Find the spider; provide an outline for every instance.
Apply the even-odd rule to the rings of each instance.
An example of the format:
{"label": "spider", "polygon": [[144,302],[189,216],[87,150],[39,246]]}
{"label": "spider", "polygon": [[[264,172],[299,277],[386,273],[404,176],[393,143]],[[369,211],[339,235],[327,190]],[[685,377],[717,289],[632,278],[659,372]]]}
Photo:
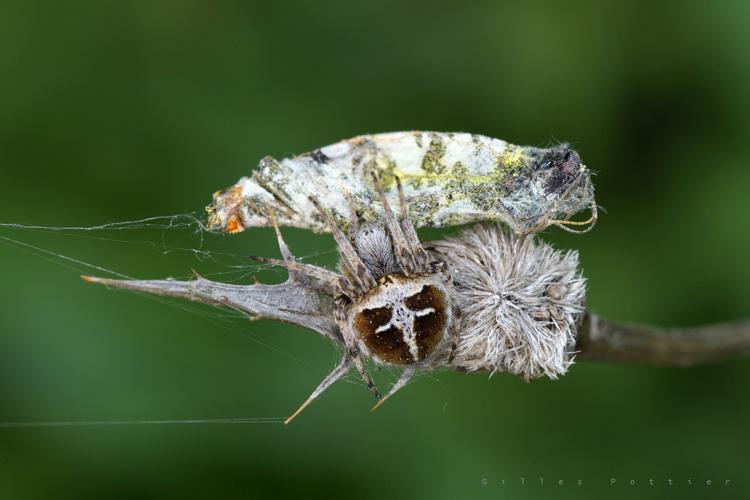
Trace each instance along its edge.
{"label": "spider", "polygon": [[[420,243],[414,227],[409,218],[408,208],[400,180],[396,178],[400,203],[400,216],[398,220],[390,207],[379,180],[373,176],[376,190],[383,208],[383,220],[375,222],[352,221],[348,236],[336,223],[331,213],[322,207],[314,196],[310,199],[334,236],[340,256],[339,274],[317,266],[290,261],[258,257],[254,259],[278,265],[314,278],[334,287],[335,291],[332,307],[334,318],[344,341],[345,351],[337,366],[286,421],[287,424],[329,387],[355,367],[364,382],[379,401],[372,409],[377,408],[406,384],[420,368],[425,368],[436,358],[447,353],[448,364],[453,360],[459,338],[460,312],[454,297],[452,279],[445,262],[431,259]],[[382,365],[403,367],[402,374],[383,398],[364,368],[367,356]]]}

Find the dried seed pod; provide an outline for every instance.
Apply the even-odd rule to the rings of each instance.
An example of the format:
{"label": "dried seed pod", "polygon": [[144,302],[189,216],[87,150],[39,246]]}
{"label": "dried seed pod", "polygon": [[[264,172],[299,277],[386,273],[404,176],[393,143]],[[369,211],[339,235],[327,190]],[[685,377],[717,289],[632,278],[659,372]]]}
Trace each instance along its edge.
{"label": "dried seed pod", "polygon": [[[415,227],[441,227],[483,221],[502,221],[519,234],[533,233],[554,224],[577,233],[565,225],[592,227],[597,217],[591,174],[576,152],[565,145],[549,148],[519,146],[477,134],[410,131],[361,136],[339,142],[308,153],[279,161],[270,157],[263,158],[251,177],[243,177],[235,185],[214,194],[213,203],[208,207],[210,228],[233,233],[252,227],[271,226],[268,214],[275,213],[280,224],[321,232],[330,230],[308,198],[314,195],[344,228],[353,220],[382,220],[383,215],[372,180],[373,174],[380,180],[391,204],[398,205],[396,179],[401,180]],[[591,219],[581,222],[567,220],[577,213],[588,208],[592,210]]]}
{"label": "dried seed pod", "polygon": [[586,281],[579,268],[577,251],[557,251],[539,238],[517,238],[507,230],[497,225],[477,224],[464,230],[456,237],[431,242],[427,247],[435,257],[445,261],[453,278],[455,298],[462,313],[460,339],[455,357],[460,366],[468,371],[482,370],[508,372],[528,380],[544,376],[555,378],[565,373],[572,362],[576,341],[576,332],[585,312]]}

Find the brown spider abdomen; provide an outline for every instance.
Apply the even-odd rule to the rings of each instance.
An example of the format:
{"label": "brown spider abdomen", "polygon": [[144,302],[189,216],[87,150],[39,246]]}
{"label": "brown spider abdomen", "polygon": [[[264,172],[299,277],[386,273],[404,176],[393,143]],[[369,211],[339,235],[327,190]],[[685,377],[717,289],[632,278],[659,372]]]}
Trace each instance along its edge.
{"label": "brown spider abdomen", "polygon": [[434,309],[434,312],[418,317],[414,318],[414,329],[416,336],[416,340],[419,352],[420,362],[433,352],[444,336],[447,328],[446,299],[443,292],[431,285],[426,285],[419,293],[406,299],[405,303],[411,310],[416,311],[425,310],[429,308]]}
{"label": "brown spider abdomen", "polygon": [[[398,304],[394,307],[402,307],[407,314],[401,314],[403,324],[393,320],[393,307],[364,308],[355,315],[353,326],[371,354],[384,362],[399,365],[406,365],[422,361],[432,353],[444,337],[448,322],[444,292],[431,285],[426,285],[417,293],[403,300],[403,304]],[[413,332],[412,339],[408,339],[404,332],[404,328]],[[416,357],[414,353],[413,346],[416,346]]]}
{"label": "brown spider abdomen", "polygon": [[369,351],[383,361],[391,364],[402,365],[413,364],[415,361],[408,344],[404,340],[402,330],[391,325],[387,330],[379,332],[374,332],[364,337],[364,341]]}

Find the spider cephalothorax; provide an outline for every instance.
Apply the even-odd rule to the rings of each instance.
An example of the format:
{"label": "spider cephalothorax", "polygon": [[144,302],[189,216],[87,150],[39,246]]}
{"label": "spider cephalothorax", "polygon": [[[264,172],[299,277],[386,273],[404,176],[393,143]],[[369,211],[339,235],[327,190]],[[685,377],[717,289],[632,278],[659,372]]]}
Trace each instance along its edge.
{"label": "spider cephalothorax", "polygon": [[[348,236],[343,232],[331,215],[315,198],[310,198],[334,235],[341,257],[339,274],[314,266],[293,262],[264,259],[331,284],[337,291],[332,305],[334,317],[346,349],[342,360],[290,419],[297,415],[303,408],[354,366],[370,389],[381,400],[376,407],[406,384],[418,369],[429,368],[431,361],[440,356],[452,359],[458,338],[460,314],[453,295],[451,277],[445,264],[431,259],[421,245],[409,217],[403,191],[397,179],[402,213],[396,219],[378,182],[374,181],[383,209],[383,222],[365,222],[353,221]],[[402,375],[383,399],[369,377],[364,364],[365,357],[378,363],[403,367]]]}

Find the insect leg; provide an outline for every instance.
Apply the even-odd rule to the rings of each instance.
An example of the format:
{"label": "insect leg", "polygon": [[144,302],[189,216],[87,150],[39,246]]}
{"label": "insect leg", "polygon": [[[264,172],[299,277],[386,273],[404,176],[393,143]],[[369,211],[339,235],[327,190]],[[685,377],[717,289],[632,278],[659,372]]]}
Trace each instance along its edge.
{"label": "insect leg", "polygon": [[[553,224],[568,232],[576,234],[582,234],[591,230],[596,224],[598,217],[598,208],[594,199],[592,200],[590,208],[591,212],[590,218],[584,221],[556,220],[554,216],[558,209],[559,204],[568,197],[570,193],[577,189],[581,189],[581,184],[585,184],[589,176],[585,176],[581,175],[578,182],[572,183],[558,199],[547,213],[540,224],[548,225]],[[589,226],[581,230],[571,228],[566,226],[585,226]],[[535,228],[531,231],[539,230]]]}
{"label": "insect leg", "polygon": [[284,421],[285,425],[288,424],[298,415],[314,400],[349,371],[351,367],[351,359],[346,353],[344,355],[339,363],[326,377],[295,412]]}
{"label": "insect leg", "polygon": [[413,376],[416,372],[416,366],[411,365],[404,368],[400,377],[393,385],[387,394],[382,398],[378,402],[372,409],[373,412],[388,399],[392,396],[399,390],[404,387]]}
{"label": "insect leg", "polygon": [[[596,224],[598,217],[598,209],[595,201],[591,206],[591,214],[590,218],[584,221],[556,220],[550,220],[549,223],[555,225],[568,232],[576,234],[583,234],[589,232]],[[579,230],[566,227],[570,225],[575,226],[582,226],[589,225],[585,229]]]}

